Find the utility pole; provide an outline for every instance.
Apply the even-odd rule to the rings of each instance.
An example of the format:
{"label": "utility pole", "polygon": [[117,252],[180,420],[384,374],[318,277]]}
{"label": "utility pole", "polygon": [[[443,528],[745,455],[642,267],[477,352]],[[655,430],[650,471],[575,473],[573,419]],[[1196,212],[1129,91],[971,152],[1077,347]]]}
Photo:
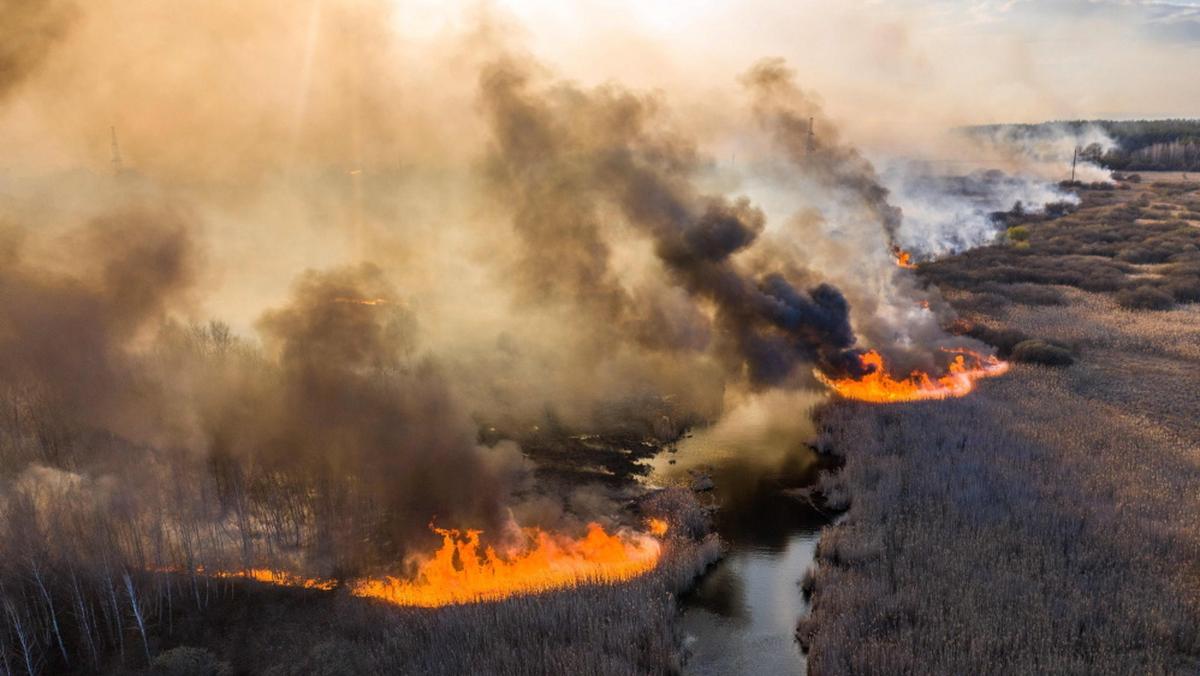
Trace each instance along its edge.
{"label": "utility pole", "polygon": [[115,126],[110,128],[111,132],[111,162],[113,169],[114,176],[118,176],[123,172],[122,163],[115,128]]}
{"label": "utility pole", "polygon": [[1079,146],[1076,146],[1073,153],[1070,182],[1073,184],[1075,182],[1076,168],[1076,164],[1079,150]]}
{"label": "utility pole", "polygon": [[810,117],[806,142],[806,155],[810,156],[814,153],[815,147],[814,122],[814,118]]}

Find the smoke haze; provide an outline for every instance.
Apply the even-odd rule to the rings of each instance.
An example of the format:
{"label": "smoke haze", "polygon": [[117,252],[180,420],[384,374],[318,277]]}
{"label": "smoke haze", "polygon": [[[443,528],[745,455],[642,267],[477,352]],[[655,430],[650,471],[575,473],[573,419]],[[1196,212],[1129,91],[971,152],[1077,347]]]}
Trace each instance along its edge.
{"label": "smoke haze", "polygon": [[[234,556],[243,566],[266,559],[327,572],[386,566],[429,547],[427,524],[482,528],[500,538],[518,515],[544,511],[518,444],[533,430],[602,431],[619,423],[665,442],[688,427],[718,421],[727,402],[750,396],[756,407],[789,406],[797,397],[761,393],[814,387],[813,368],[835,377],[862,375],[861,351],[878,348],[901,367],[942,368],[947,347],[983,345],[944,333],[949,308],[891,260],[896,244],[933,256],[986,242],[982,224],[929,196],[966,190],[887,172],[851,139],[867,116],[837,116],[806,83],[821,66],[739,54],[737,71],[657,69],[667,83],[612,77],[637,50],[594,72],[539,58],[539,25],[519,40],[512,15],[486,6],[414,27],[418,6],[368,0],[285,2],[53,2],[3,4],[0,58],[0,297],[0,375],[16,415],[5,442],[7,494],[55,481],[77,492],[121,482],[131,514],[173,514],[177,531],[158,536],[157,562]],[[981,189],[998,209],[1050,199],[1001,176]],[[608,503],[576,493],[563,510],[603,512]],[[86,503],[98,519],[113,507],[99,498]]]}

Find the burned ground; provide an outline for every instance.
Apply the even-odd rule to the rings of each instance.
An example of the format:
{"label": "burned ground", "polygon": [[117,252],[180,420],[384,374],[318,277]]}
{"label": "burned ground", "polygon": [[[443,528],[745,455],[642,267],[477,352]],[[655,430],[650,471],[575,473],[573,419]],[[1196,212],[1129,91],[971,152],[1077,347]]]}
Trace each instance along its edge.
{"label": "burned ground", "polygon": [[[1200,341],[1195,340],[1200,308],[1175,295],[1167,310],[1126,309],[1121,291],[1144,287],[1156,290],[1193,279],[1199,228],[1181,222],[1179,212],[1195,208],[1198,185],[1084,193],[1083,208],[1064,218],[1028,225],[1028,247],[995,246],[923,266],[920,274],[940,286],[980,337],[1014,356],[1031,337],[1070,349],[1076,363],[1058,370],[1020,362],[1004,377],[985,382],[969,398],[885,407],[838,401],[821,412],[822,444],[845,455],[847,465],[829,486],[849,493],[852,503],[846,517],[822,536],[812,615],[802,621],[798,635],[810,651],[810,667],[816,674],[1193,673],[1200,669],[1200,492]],[[1062,304],[1033,304],[1015,299],[981,308],[977,298],[988,284],[1039,284],[1061,297]],[[1163,223],[1148,213],[1175,213]]]}

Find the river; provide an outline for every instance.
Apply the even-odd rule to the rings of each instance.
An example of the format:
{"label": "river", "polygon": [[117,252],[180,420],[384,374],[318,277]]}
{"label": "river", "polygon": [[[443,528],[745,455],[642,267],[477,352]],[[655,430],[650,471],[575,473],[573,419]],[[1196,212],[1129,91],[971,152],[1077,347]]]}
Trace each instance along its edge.
{"label": "river", "polygon": [[812,438],[804,414],[790,418],[797,423],[780,426],[770,417],[754,416],[725,422],[723,427],[684,441],[676,452],[657,457],[652,479],[663,483],[704,482],[703,476],[711,477],[714,489],[701,494],[716,507],[713,524],[727,546],[726,556],[709,570],[681,600],[682,616],[679,620],[688,657],[683,673],[696,676],[729,676],[739,674],[806,674],[806,662],[793,636],[798,619],[810,610],[798,582],[812,563],[821,526],[829,524],[831,518],[794,491],[814,484],[820,470],[830,467],[830,460],[813,452],[802,439]]}

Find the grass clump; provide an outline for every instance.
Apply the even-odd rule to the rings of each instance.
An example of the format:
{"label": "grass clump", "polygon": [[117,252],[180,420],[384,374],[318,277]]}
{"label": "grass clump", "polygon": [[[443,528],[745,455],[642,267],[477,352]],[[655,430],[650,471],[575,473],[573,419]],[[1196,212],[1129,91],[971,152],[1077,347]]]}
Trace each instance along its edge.
{"label": "grass clump", "polygon": [[1172,308],[1174,304],[1174,299],[1171,294],[1161,289],[1150,286],[1141,286],[1132,288],[1124,289],[1117,293],[1116,298],[1117,303],[1123,307],[1134,310],[1167,310]]}
{"label": "grass clump", "polygon": [[1037,364],[1047,366],[1068,366],[1074,363],[1074,358],[1068,349],[1037,338],[1020,342],[1012,349],[1011,358],[1017,362]]}

